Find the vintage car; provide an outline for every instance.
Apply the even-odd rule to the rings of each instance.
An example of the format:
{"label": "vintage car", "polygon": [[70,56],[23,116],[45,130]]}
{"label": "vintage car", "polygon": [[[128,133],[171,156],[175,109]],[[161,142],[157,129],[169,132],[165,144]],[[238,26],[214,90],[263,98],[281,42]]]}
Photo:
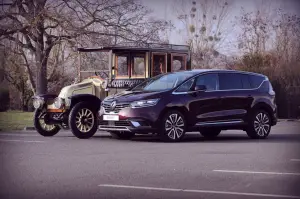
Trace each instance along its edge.
{"label": "vintage car", "polygon": [[148,44],[120,46],[122,45],[92,48],[78,48],[78,52],[83,53],[107,53],[108,63],[107,72],[97,73],[93,76],[84,79],[78,83],[67,86],[62,89],[58,95],[48,94],[35,96],[33,103],[35,108],[34,125],[39,134],[46,136],[52,136],[58,133],[61,128],[70,128],[73,134],[77,137],[83,139],[88,138],[94,135],[98,129],[99,124],[97,118],[98,111],[100,110],[101,102],[105,97],[127,90],[137,85],[154,76],[171,71],[186,70],[191,69],[189,46],[182,45],[162,44],[149,44]]}

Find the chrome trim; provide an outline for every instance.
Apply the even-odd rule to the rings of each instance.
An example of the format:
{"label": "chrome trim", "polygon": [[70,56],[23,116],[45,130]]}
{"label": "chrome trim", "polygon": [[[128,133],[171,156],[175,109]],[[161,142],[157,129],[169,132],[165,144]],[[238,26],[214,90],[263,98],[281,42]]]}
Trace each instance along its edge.
{"label": "chrome trim", "polygon": [[115,127],[115,126],[111,128],[107,127],[109,126],[102,125],[98,127],[98,130],[114,131],[127,131],[131,132],[130,128],[129,130],[128,127],[122,126]]}
{"label": "chrome trim", "polygon": [[[263,80],[259,87],[251,89],[235,89],[219,90],[212,90],[208,91],[206,90],[201,92],[219,92],[220,90],[220,92],[227,91],[245,91],[250,90],[248,91],[253,90],[257,90],[261,87],[263,83],[269,81],[267,80]],[[176,90],[171,93],[175,95],[184,94],[189,94],[197,92],[199,92],[201,91],[194,91],[180,92],[176,92],[177,88]]]}
{"label": "chrome trim", "polygon": [[236,120],[234,121],[227,121],[213,122],[200,122],[196,123],[196,126],[200,126],[211,125],[228,124],[236,124],[245,122],[242,120]]}

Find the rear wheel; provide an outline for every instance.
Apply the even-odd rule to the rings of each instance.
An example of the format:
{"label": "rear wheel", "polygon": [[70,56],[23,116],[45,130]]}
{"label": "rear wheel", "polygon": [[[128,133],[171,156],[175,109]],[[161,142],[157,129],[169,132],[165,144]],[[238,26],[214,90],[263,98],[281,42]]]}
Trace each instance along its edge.
{"label": "rear wheel", "polygon": [[210,139],[214,138],[218,136],[220,134],[221,130],[217,129],[202,129],[201,131],[200,129],[200,134],[204,137]]}
{"label": "rear wheel", "polygon": [[266,111],[262,110],[258,110],[254,112],[254,113],[251,117],[247,131],[246,131],[248,136],[251,138],[256,139],[262,139],[266,138],[269,134],[271,129],[271,119],[269,115]]}
{"label": "rear wheel", "polygon": [[49,116],[49,114],[39,109],[36,109],[34,115],[34,126],[38,133],[41,135],[46,137],[53,136],[59,132],[60,131],[60,127],[58,125],[48,124],[47,123],[47,119]]}
{"label": "rear wheel", "polygon": [[96,109],[86,102],[81,102],[77,104],[72,108],[72,109],[69,116],[69,126],[73,134],[78,138],[82,139],[86,139],[91,137],[96,133],[97,129],[97,124]]}
{"label": "rear wheel", "polygon": [[126,140],[129,139],[130,139],[135,136],[135,133],[123,131],[119,131],[121,132],[109,132],[113,138]]}
{"label": "rear wheel", "polygon": [[163,141],[172,142],[177,142],[181,140],[184,136],[185,135],[186,125],[184,117],[184,115],[180,112],[176,110],[173,110],[166,113],[161,122],[160,129],[160,137]]}

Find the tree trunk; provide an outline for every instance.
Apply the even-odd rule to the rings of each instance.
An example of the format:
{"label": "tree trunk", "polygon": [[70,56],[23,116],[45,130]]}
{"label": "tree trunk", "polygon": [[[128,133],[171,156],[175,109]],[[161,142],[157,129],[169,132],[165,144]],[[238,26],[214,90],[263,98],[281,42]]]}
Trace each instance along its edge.
{"label": "tree trunk", "polygon": [[36,79],[36,93],[37,95],[42,94],[46,94],[47,92],[47,62],[43,61],[44,58],[45,60],[45,56],[42,51],[42,50],[37,48],[36,55],[36,66],[37,70]]}

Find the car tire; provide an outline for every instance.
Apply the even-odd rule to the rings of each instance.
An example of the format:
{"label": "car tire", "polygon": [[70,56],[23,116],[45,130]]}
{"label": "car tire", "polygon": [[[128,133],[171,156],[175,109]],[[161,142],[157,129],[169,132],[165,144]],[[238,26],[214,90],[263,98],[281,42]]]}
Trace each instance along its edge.
{"label": "car tire", "polygon": [[40,118],[42,111],[40,109],[36,109],[34,115],[34,126],[38,133],[43,136],[48,137],[56,135],[60,130],[60,127],[57,125],[50,125],[46,124],[45,119],[46,116],[47,118],[47,113],[46,113],[41,117]]}
{"label": "car tire", "polygon": [[248,136],[253,139],[264,139],[269,135],[271,128],[271,118],[269,114],[266,111],[262,110],[257,110],[251,115],[250,120],[248,125],[248,129],[246,131]]}
{"label": "car tire", "polygon": [[135,136],[135,133],[122,131],[123,132],[109,132],[113,138],[123,140],[128,140]]}
{"label": "car tire", "polygon": [[182,140],[185,134],[186,128],[186,124],[184,116],[182,113],[176,110],[170,110],[172,111],[168,111],[163,117],[161,121],[159,132],[160,138],[162,141],[171,142],[178,142]]}
{"label": "car tire", "polygon": [[217,129],[202,129],[201,128],[200,133],[204,138],[211,139],[216,138],[221,132],[221,130]]}
{"label": "car tire", "polygon": [[97,120],[97,110],[90,105],[89,103],[85,102],[80,102],[74,106],[71,110],[69,116],[69,126],[74,136],[75,136],[80,139],[87,139],[91,137],[96,133],[98,125]]}

